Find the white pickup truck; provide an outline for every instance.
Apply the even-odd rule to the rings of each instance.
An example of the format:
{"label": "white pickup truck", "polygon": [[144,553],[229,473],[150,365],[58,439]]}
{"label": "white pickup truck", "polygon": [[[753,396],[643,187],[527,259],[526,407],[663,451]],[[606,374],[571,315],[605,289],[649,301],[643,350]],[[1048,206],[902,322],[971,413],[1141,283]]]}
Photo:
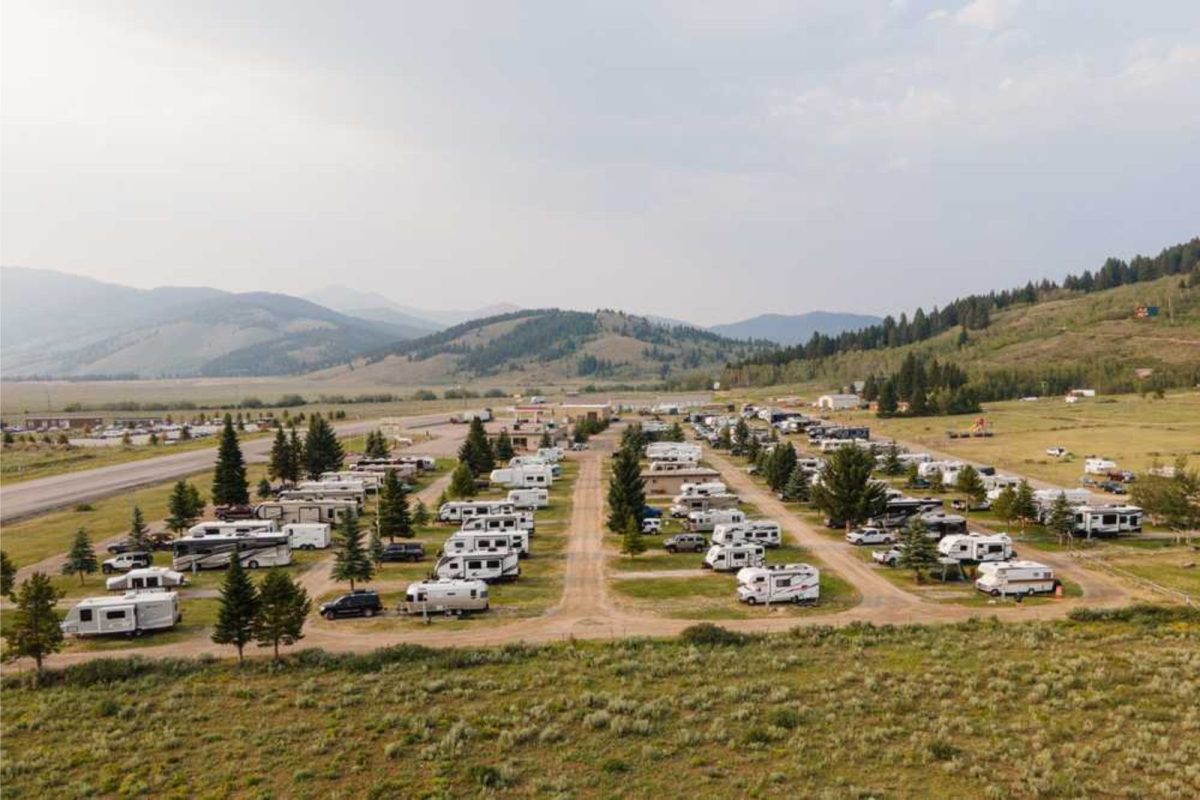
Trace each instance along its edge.
{"label": "white pickup truck", "polygon": [[849,543],[857,546],[891,544],[895,544],[898,540],[897,533],[880,528],[868,527],[850,531],[845,538]]}

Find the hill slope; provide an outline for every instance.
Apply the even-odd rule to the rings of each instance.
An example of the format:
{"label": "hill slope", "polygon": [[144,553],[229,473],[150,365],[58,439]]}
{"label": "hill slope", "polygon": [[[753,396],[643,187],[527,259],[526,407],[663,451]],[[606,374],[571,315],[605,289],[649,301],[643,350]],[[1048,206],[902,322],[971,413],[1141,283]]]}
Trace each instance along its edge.
{"label": "hill slope", "polygon": [[709,330],[727,337],[741,339],[762,339],[783,345],[804,344],[816,333],[831,335],[862,328],[882,322],[882,318],[870,315],[816,311],[796,315],[764,314],[735,322],[711,326]]}
{"label": "hill slope", "polygon": [[585,312],[543,309],[518,311],[461,324],[430,336],[393,345],[339,370],[326,371],[325,376],[334,377],[353,371],[355,379],[398,383],[415,382],[443,382],[508,374],[524,381],[580,379],[654,380],[700,370],[719,371],[727,361],[760,352],[764,345],[732,340],[698,328],[666,327],[643,318],[613,311]]}
{"label": "hill slope", "polygon": [[3,268],[0,298],[3,376],[134,376],[138,377],[259,375],[294,373],[348,360],[412,334],[401,327],[351,317],[294,297],[268,293],[235,294],[207,288],[171,288],[140,290],[50,271]]}

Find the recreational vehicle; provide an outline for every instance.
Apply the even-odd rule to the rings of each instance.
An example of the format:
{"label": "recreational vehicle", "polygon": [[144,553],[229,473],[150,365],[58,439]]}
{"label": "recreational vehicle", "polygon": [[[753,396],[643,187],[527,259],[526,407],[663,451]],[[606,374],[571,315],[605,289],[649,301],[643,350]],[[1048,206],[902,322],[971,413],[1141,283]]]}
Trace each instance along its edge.
{"label": "recreational vehicle", "polygon": [[851,447],[864,449],[869,451],[873,451],[874,447],[867,439],[842,439],[826,438],[820,440],[817,446],[822,453],[828,453],[835,452],[844,447]]}
{"label": "recreational vehicle", "polygon": [[278,494],[278,500],[283,501],[291,501],[322,502],[329,501],[354,502],[357,511],[361,511],[365,501],[365,492],[360,485],[358,489],[313,488],[284,490]]}
{"label": "recreational vehicle", "polygon": [[870,523],[875,526],[889,528],[904,527],[911,518],[919,514],[934,512],[943,507],[943,500],[934,498],[921,498],[900,497],[887,500],[883,514],[871,519]]}
{"label": "recreational vehicle", "polygon": [[1084,463],[1084,473],[1094,475],[1106,475],[1117,468],[1117,463],[1111,459],[1091,457],[1086,459]]}
{"label": "recreational vehicle", "polygon": [[947,535],[938,542],[938,551],[943,556],[967,563],[976,563],[1006,561],[1011,560],[1015,555],[1010,537],[1004,533],[989,535],[971,533]]}
{"label": "recreational vehicle", "polygon": [[1034,491],[1033,496],[1035,502],[1044,514],[1050,510],[1061,495],[1065,496],[1068,505],[1073,506],[1088,505],[1091,501],[1091,493],[1086,489],[1041,489]]}
{"label": "recreational vehicle", "polygon": [[[368,490],[366,481],[357,479],[349,480],[340,479],[336,480],[328,480],[323,479],[314,481],[304,481],[297,483],[291,491],[300,491],[323,490],[348,492],[364,496]],[[373,473],[362,473],[368,475],[378,476]]]}
{"label": "recreational vehicle", "polygon": [[926,528],[926,534],[929,539],[939,540],[947,535],[956,534],[967,534],[967,522],[965,518],[958,515],[941,512],[920,514],[917,518],[923,522]]}
{"label": "recreational vehicle", "polygon": [[539,448],[536,452],[537,457],[542,458],[552,463],[556,463],[560,461],[564,458],[564,450],[560,447],[553,447]]}
{"label": "recreational vehicle", "polygon": [[746,522],[746,515],[738,509],[711,509],[704,511],[695,511],[688,514],[685,524],[686,529],[691,532],[709,532],[714,530],[716,525],[742,523]]}
{"label": "recreational vehicle", "polygon": [[292,523],[284,526],[282,530],[289,538],[290,545],[292,549],[308,550],[329,548],[331,541],[331,526],[327,523]]}
{"label": "recreational vehicle", "polygon": [[532,535],[535,529],[533,513],[523,511],[504,515],[485,515],[475,516],[463,521],[460,530],[465,531],[475,531],[499,533],[514,531],[522,531]]}
{"label": "recreational vehicle", "polygon": [[671,516],[678,518],[684,517],[693,512],[731,509],[736,508],[740,501],[737,495],[731,494],[719,494],[706,496],[688,497],[680,495],[675,497],[672,505],[669,509]]}
{"label": "recreational vehicle", "polygon": [[818,569],[808,564],[799,563],[742,568],[737,574],[737,596],[739,601],[750,605],[780,603],[811,604],[818,602],[820,591],[820,574]]}
{"label": "recreational vehicle", "polygon": [[441,554],[446,555],[484,553],[516,553],[523,557],[530,555],[528,532],[516,530],[505,532],[468,531],[464,530],[452,534],[444,543]]}
{"label": "recreational vehicle", "polygon": [[769,520],[754,520],[741,523],[716,525],[713,531],[712,542],[716,544],[729,544],[737,542],[750,542],[760,544],[768,548],[778,548],[782,542],[782,531],[779,523]]}
{"label": "recreational vehicle", "polygon": [[487,612],[490,606],[487,584],[481,580],[438,579],[422,581],[410,584],[407,589],[401,610],[408,615],[421,615],[434,613],[458,616],[478,612]]}
{"label": "recreational vehicle", "polygon": [[733,572],[746,567],[761,567],[765,560],[765,549],[761,544],[747,543],[739,543],[723,545],[715,544],[710,547],[705,556],[702,567],[721,572]]}
{"label": "recreational vehicle", "polygon": [[205,522],[194,525],[189,529],[186,535],[191,537],[218,536],[249,533],[256,531],[271,532],[278,529],[274,520],[245,520],[234,522]]}
{"label": "recreational vehicle", "polygon": [[183,585],[186,577],[181,573],[162,567],[147,567],[135,569],[123,574],[107,579],[105,588],[110,591],[121,591],[174,588]]}
{"label": "recreational vehicle", "polygon": [[502,554],[470,554],[446,555],[439,558],[433,570],[433,576],[440,579],[481,580],[488,583],[519,578],[520,572],[519,555],[514,552]]}
{"label": "recreational vehicle", "polygon": [[562,465],[557,461],[552,461],[540,456],[514,456],[508,463],[508,468],[528,468],[532,467],[539,468],[549,471],[552,478],[558,478],[562,476]]}
{"label": "recreational vehicle", "polygon": [[351,466],[350,470],[352,474],[375,474],[381,477],[389,472],[393,472],[402,480],[408,480],[416,477],[420,470],[417,465],[399,458],[387,458],[385,459],[362,459]]}
{"label": "recreational vehicle", "polygon": [[717,481],[700,483],[682,483],[678,497],[705,497],[713,495],[728,494],[728,487],[723,482]]}
{"label": "recreational vehicle", "polygon": [[259,531],[247,533],[222,535],[187,536],[174,540],[172,548],[172,568],[178,571],[206,569],[225,569],[235,555],[243,566],[252,569],[262,567],[285,566],[291,563],[292,557],[288,534],[281,531],[268,532]]}
{"label": "recreational vehicle", "polygon": [[181,618],[178,594],[166,591],[131,591],[123,595],[85,598],[70,610],[60,624],[63,634],[80,636],[117,634],[136,636],[144,632],[172,628]]}
{"label": "recreational vehicle", "polygon": [[1079,506],[1074,509],[1074,535],[1088,537],[1097,536],[1101,537],[1116,536],[1126,533],[1137,533],[1142,531],[1143,510],[1135,506]]}
{"label": "recreational vehicle", "polygon": [[648,471],[652,473],[666,473],[693,470],[698,468],[698,462],[692,461],[665,461],[653,460],[649,466]]}
{"label": "recreational vehicle", "polygon": [[[336,472],[323,472],[319,478],[320,483],[329,484],[348,482],[354,482],[361,483],[365,491],[369,493],[374,493],[378,491],[382,483],[383,475],[377,472],[361,471],[340,471]],[[302,482],[301,487],[307,485]]]}
{"label": "recreational vehicle", "polygon": [[549,465],[526,465],[492,470],[489,479],[491,483],[511,489],[516,488],[549,488],[553,482],[553,475]]}
{"label": "recreational vehicle", "polygon": [[977,589],[993,596],[1010,595],[1029,595],[1054,591],[1061,584],[1055,577],[1051,567],[1037,562],[1020,560],[980,564],[979,575],[975,583]]}
{"label": "recreational vehicle", "polygon": [[459,522],[476,516],[510,514],[514,513],[515,507],[511,501],[454,501],[445,503],[438,508],[438,520],[442,522]]}
{"label": "recreational vehicle", "polygon": [[515,489],[508,492],[506,501],[512,504],[515,508],[529,510],[545,508],[549,506],[549,493],[547,489],[533,488],[535,489]]}
{"label": "recreational vehicle", "polygon": [[276,500],[262,503],[255,507],[254,516],[258,519],[275,521],[278,525],[312,522],[326,522],[332,524],[340,522],[348,515],[359,511],[357,504],[353,501],[332,500],[316,501],[292,500]]}

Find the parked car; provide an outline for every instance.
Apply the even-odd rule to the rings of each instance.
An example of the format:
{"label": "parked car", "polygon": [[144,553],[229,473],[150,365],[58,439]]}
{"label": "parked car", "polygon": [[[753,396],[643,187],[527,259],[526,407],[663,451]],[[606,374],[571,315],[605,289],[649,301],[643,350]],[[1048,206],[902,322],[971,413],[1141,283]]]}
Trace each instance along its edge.
{"label": "parked car", "polygon": [[876,562],[891,567],[897,566],[900,557],[902,553],[903,545],[899,544],[883,550],[876,551],[872,553],[872,559]]}
{"label": "parked car", "polygon": [[985,500],[976,504],[970,504],[966,501],[961,499],[956,499],[951,502],[951,507],[953,510],[970,512],[981,511],[988,511],[991,507],[991,501]]}
{"label": "parked car", "polygon": [[919,489],[928,489],[932,487],[932,485],[930,481],[922,477],[914,477],[909,483],[910,488]]}
{"label": "parked car", "polygon": [[[167,533],[159,533],[157,534],[151,534],[146,537],[151,549],[157,551],[170,551],[172,548],[173,537]],[[109,553],[115,555],[132,551],[136,548],[131,539],[127,538],[110,544],[106,548]]]}
{"label": "parked car", "polygon": [[1118,495],[1122,495],[1127,494],[1127,490],[1125,486],[1118,482],[1109,480],[1098,483],[1099,488],[1108,493]]}
{"label": "parked car", "polygon": [[662,532],[662,522],[661,518],[647,518],[643,520],[642,527],[642,534],[657,534]]}
{"label": "parked car", "polygon": [[424,545],[418,542],[397,542],[384,545],[381,561],[388,562],[415,562],[423,560],[426,556]]}
{"label": "parked car", "polygon": [[582,451],[586,451],[588,448],[588,444],[585,442],[576,442],[571,444],[570,450],[578,452]]}
{"label": "parked car", "polygon": [[682,533],[671,537],[664,541],[664,548],[668,553],[687,552],[698,552],[706,550],[708,545],[706,539],[703,535],[692,533]]}
{"label": "parked car", "polygon": [[647,505],[643,507],[643,512],[642,514],[643,518],[650,518],[657,519],[663,517],[663,510],[653,507]]}
{"label": "parked car", "polygon": [[122,553],[104,561],[101,566],[103,573],[110,574],[117,572],[126,572],[133,569],[150,567],[152,560],[152,554],[142,551],[132,551]]}
{"label": "parked car", "polygon": [[859,546],[871,545],[892,544],[898,542],[897,533],[878,528],[870,527],[855,530],[846,534],[846,540],[851,544]]}
{"label": "parked car", "polygon": [[351,593],[340,597],[319,607],[319,612],[326,620],[333,620],[340,617],[351,616],[371,617],[382,612],[383,607],[378,593],[374,590],[356,590]]}
{"label": "parked car", "polygon": [[220,505],[215,508],[215,515],[218,520],[226,521],[254,519],[254,509],[251,505],[237,504],[232,505]]}

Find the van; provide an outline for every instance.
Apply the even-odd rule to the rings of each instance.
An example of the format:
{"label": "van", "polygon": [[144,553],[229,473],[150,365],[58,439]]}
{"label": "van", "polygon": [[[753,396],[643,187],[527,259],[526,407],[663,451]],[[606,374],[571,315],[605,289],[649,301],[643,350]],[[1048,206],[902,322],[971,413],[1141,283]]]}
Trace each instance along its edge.
{"label": "van", "polygon": [[745,567],[762,567],[765,560],[765,549],[762,545],[745,542],[725,545],[715,544],[711,546],[705,556],[702,567],[721,572],[735,572]]}
{"label": "van", "polygon": [[401,612],[410,615],[421,615],[435,613],[458,616],[479,612],[487,612],[490,608],[490,604],[487,584],[481,580],[438,579],[422,581],[410,584],[407,588],[404,601],[399,608]]}
{"label": "van", "polygon": [[289,538],[290,545],[293,549],[308,550],[329,548],[331,541],[331,526],[327,523],[291,523],[284,526],[282,530]]}
{"label": "van", "polygon": [[433,571],[433,577],[443,579],[481,580],[489,583],[508,580],[516,580],[520,575],[519,555],[513,551],[508,553],[444,555],[437,562]]}

